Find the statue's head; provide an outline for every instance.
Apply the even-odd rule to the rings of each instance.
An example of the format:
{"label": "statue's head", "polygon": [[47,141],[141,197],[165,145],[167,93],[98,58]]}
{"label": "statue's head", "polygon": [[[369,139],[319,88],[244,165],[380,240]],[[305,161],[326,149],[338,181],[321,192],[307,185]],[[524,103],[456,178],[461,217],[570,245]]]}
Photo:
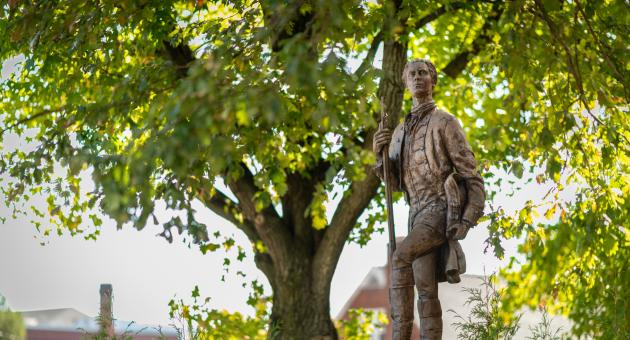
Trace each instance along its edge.
{"label": "statue's head", "polygon": [[433,89],[437,83],[437,74],[436,69],[433,63],[427,59],[415,59],[408,61],[404,68],[402,77],[406,87],[414,98],[422,97],[433,94]]}

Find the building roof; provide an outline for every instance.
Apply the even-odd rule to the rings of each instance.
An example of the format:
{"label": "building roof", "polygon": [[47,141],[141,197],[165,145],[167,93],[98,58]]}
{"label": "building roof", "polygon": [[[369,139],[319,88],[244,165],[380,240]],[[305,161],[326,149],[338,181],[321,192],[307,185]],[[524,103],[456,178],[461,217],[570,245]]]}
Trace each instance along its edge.
{"label": "building roof", "polygon": [[[28,311],[21,311],[27,330],[46,330],[63,331],[87,333],[94,333],[99,331],[99,326],[97,319],[89,316],[72,308],[61,308],[55,309]],[[117,334],[150,335],[159,335],[160,331],[166,336],[175,335],[176,331],[170,328],[171,327],[158,330],[158,327],[154,326],[119,320],[114,320],[114,329]]]}
{"label": "building roof", "polygon": [[90,327],[94,322],[89,316],[71,308],[60,308],[58,309],[39,310],[31,311],[25,311],[21,312],[26,327],[36,328],[39,327],[55,327],[66,328],[69,326]]}

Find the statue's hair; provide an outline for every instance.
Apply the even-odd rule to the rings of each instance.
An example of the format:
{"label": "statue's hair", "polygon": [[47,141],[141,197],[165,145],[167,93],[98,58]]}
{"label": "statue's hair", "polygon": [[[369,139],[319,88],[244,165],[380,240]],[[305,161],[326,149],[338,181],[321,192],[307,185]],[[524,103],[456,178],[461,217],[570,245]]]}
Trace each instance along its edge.
{"label": "statue's hair", "polygon": [[409,66],[410,66],[415,63],[421,62],[425,64],[428,68],[433,82],[434,87],[437,83],[437,73],[436,69],[434,65],[430,60],[421,58],[423,59],[414,59],[407,62],[404,67],[402,75],[403,83],[407,84],[406,83],[406,79]]}

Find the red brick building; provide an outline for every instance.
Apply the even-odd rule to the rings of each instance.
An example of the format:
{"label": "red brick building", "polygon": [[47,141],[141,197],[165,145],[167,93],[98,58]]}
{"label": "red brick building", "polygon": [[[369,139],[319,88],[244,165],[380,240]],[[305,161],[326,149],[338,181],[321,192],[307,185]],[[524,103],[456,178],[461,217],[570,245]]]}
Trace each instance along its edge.
{"label": "red brick building", "polygon": [[[375,267],[370,270],[362,282],[338,314],[337,319],[342,320],[347,319],[349,310],[358,308],[382,312],[388,315],[390,311],[389,296],[389,275],[388,271],[389,265],[382,267]],[[390,322],[385,329],[379,329],[372,335],[371,339],[378,340],[388,340],[392,339],[392,328]],[[418,318],[416,314],[412,335],[412,339],[419,338],[419,331]]]}

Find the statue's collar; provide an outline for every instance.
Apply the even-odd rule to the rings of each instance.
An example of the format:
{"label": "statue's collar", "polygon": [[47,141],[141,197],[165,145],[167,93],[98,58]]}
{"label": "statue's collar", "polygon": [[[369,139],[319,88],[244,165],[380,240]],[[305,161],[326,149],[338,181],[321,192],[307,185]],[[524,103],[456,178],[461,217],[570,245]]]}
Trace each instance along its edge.
{"label": "statue's collar", "polygon": [[428,102],[422,103],[412,108],[408,115],[406,116],[406,120],[418,118],[422,118],[427,114],[432,111],[436,108],[435,102],[434,101],[430,101]]}

